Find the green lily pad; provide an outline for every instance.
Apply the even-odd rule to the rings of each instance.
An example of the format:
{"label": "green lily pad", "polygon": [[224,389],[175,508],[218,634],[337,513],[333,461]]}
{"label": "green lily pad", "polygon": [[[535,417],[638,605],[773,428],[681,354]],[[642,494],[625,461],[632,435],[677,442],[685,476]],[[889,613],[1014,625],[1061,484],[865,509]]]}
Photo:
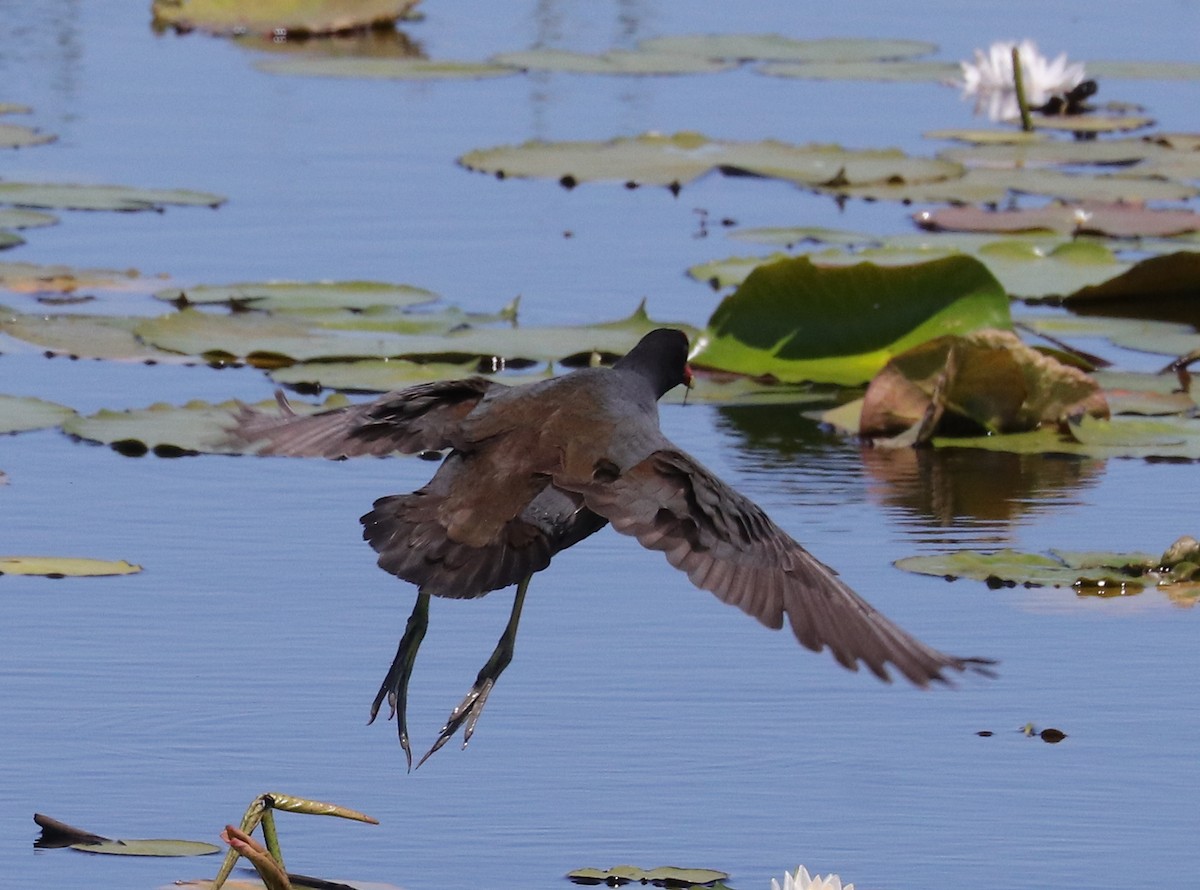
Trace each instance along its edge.
{"label": "green lily pad", "polygon": [[256,68],[265,73],[279,75],[388,80],[426,81],[433,80],[475,80],[516,75],[517,70],[509,66],[477,62],[396,57],[378,57],[324,56],[311,55],[264,59],[255,63]]}
{"label": "green lily pad", "polygon": [[386,330],[340,330],[297,316],[267,316],[249,312],[223,316],[186,308],[178,313],[142,321],[133,329],[139,338],[159,348],[211,360],[220,358],[245,360],[262,367],[279,367],[297,362],[342,359],[404,358],[459,363],[482,359],[498,369],[511,361],[554,362],[594,352],[617,356],[626,353],[647,331],[660,326],[640,310],[627,319],[603,324],[554,328],[473,327],[408,335]]}
{"label": "green lily pad", "polygon": [[22,229],[42,227],[57,224],[58,220],[56,216],[47,213],[21,208],[0,208],[0,227],[11,229]]}
{"label": "green lily pad", "polygon": [[84,577],[125,575],[142,572],[141,567],[122,560],[111,561],[83,558],[31,556],[0,556],[0,574],[58,577]]}
{"label": "green lily pad", "polygon": [[1021,131],[998,131],[1013,138],[993,143],[951,148],[941,151],[938,156],[969,166],[1011,170],[1060,165],[1084,165],[1129,166],[1170,153],[1168,148],[1147,139],[1127,138],[1100,140],[1080,140],[1048,139],[1044,134],[1039,138],[1032,139]]}
{"label": "green lily pad", "polygon": [[7,123],[0,123],[0,148],[19,148],[47,144],[54,141],[58,138],[52,134],[45,134],[33,128]]}
{"label": "green lily pad", "polygon": [[1200,63],[1190,62],[1102,60],[1087,62],[1087,69],[1091,76],[1104,79],[1154,80],[1200,80]]}
{"label": "green lily pad", "polygon": [[705,58],[744,61],[756,61],[839,62],[911,58],[935,52],[936,44],[910,40],[855,38],[829,38],[805,40],[786,37],[776,34],[709,34],[705,35],[675,35],[641,40],[638,45],[641,50],[699,56]]}
{"label": "green lily pad", "polygon": [[607,181],[679,187],[715,169],[785,180],[813,186],[836,182],[863,183],[899,180],[908,182],[942,179],[962,174],[960,165],[939,159],[913,158],[895,150],[854,151],[827,145],[791,145],[771,140],[749,143],[713,141],[702,135],[684,132],[668,136],[653,133],[601,142],[545,142],[541,141],[469,152],[458,161],[467,168],[506,177],[553,178],[568,186],[587,181]]}
{"label": "green lily pad", "polygon": [[931,556],[911,557],[897,561],[896,566],[911,572],[954,578],[962,577],[985,581],[992,586],[1008,585],[1072,587],[1082,593],[1119,595],[1137,591],[1144,587],[1157,587],[1175,598],[1171,589],[1177,587],[1186,589],[1185,599],[1194,603],[1197,577],[1200,572],[1200,544],[1190,535],[1179,539],[1160,556],[1144,553],[1086,552],[1051,550],[1049,556],[1005,550],[993,553],[963,551]]}
{"label": "green lily pad", "polygon": [[49,209],[131,211],[160,210],[167,205],[179,205],[216,207],[224,203],[226,199],[215,194],[175,189],[144,189],[122,186],[49,183],[0,182],[0,204]]}
{"label": "green lily pad", "polygon": [[166,301],[200,305],[223,304],[274,312],[304,312],[327,309],[348,309],[362,311],[383,307],[392,308],[409,307],[437,300],[437,295],[430,291],[409,285],[366,281],[340,282],[276,282],[244,283],[220,286],[200,285],[188,288],[163,290],[154,294],[155,298]]}
{"label": "green lily pad", "polygon": [[1061,337],[1084,337],[1104,339],[1123,348],[1155,354],[1171,356],[1185,355],[1200,347],[1200,333],[1191,324],[1139,319],[1116,318],[1101,316],[1042,316],[1022,318],[1023,327],[1040,334]]}
{"label": "green lily pad", "polygon": [[462,378],[479,372],[478,362],[465,365],[436,362],[419,362],[400,359],[346,362],[305,362],[269,371],[270,378],[280,385],[330,389],[341,391],[378,393],[387,392],[422,382]]}
{"label": "green lily pad", "polygon": [[[104,409],[90,416],[77,416],[64,423],[63,428],[66,433],[85,440],[108,445],[123,455],[136,457],[151,453],[161,457],[175,457],[206,453],[245,453],[245,449],[238,443],[229,440],[227,432],[241,403],[232,400],[215,404],[195,399],[179,407],[159,402],[144,409],[116,411]],[[293,405],[294,413],[301,414],[347,404],[344,397],[332,396],[321,405],[315,406],[298,403]],[[273,400],[254,406],[267,410],[278,410]]]}
{"label": "green lily pad", "polygon": [[724,300],[714,313],[693,357],[697,364],[754,376],[769,375],[784,381],[811,380],[849,385],[865,383],[894,355],[934,337],[980,329],[1010,327],[1008,300],[999,284],[981,263],[969,257],[955,256],[916,265],[889,267],[864,262],[848,268],[822,268],[803,256],[756,268],[734,294]]}
{"label": "green lily pad", "polygon": [[932,444],[936,447],[958,447],[1017,453],[1065,454],[1104,458],[1128,457],[1185,460],[1200,460],[1200,419],[1164,417],[1150,419],[1123,417],[1114,417],[1109,420],[1084,419],[1078,423],[1071,423],[1066,434],[1046,427],[1032,432],[970,438],[935,438]]}
{"label": "green lily pad", "polygon": [[203,842],[172,839],[132,839],[130,840],[112,840],[90,844],[75,844],[70,847],[81,852],[112,855],[154,857],[184,857],[208,855],[221,852],[221,848],[215,845]]}
{"label": "green lily pad", "polygon": [[1155,123],[1154,119],[1144,115],[1127,114],[1049,115],[1036,114],[1032,116],[1033,125],[1037,128],[1077,133],[1093,134],[1111,132],[1127,132],[1145,128],[1151,126]]}
{"label": "green lily pad", "polygon": [[1153,209],[1131,204],[1080,203],[1076,204],[1052,204],[1045,207],[994,211],[969,206],[949,207],[917,213],[913,220],[922,228],[938,231],[1001,232],[1022,232],[1039,230],[1098,233],[1114,237],[1161,236],[1200,230],[1200,215],[1191,210],[1175,209]]}
{"label": "green lily pad", "polygon": [[1092,585],[1102,581],[1115,586],[1130,585],[1140,589],[1144,583],[1119,569],[1095,567],[1088,571],[1085,579],[1079,569],[1066,565],[1061,559],[1037,554],[1025,554],[1010,549],[990,553],[967,551],[931,556],[908,557],[895,562],[896,567],[913,573],[954,578],[966,578],[986,582],[994,586],[1009,585],[1072,587],[1084,580]]}
{"label": "green lily pad", "polygon": [[614,50],[600,54],[589,54],[550,48],[540,48],[523,51],[503,53],[492,57],[493,64],[524,70],[559,71],[574,73],[627,75],[679,75],[722,72],[733,68],[732,63],[696,55],[640,50]]}
{"label": "green lily pad", "polygon": [[822,62],[771,62],[761,65],[757,70],[763,75],[796,79],[919,83],[923,82],[938,83],[952,81],[959,73],[959,66],[953,63],[918,60],[868,60],[850,61],[831,60]]}
{"label": "green lily pad", "polygon": [[416,5],[417,0],[256,0],[252,3],[243,3],[232,0],[156,0],[152,3],[153,25],[157,29],[172,28],[184,32],[197,29],[216,34],[225,34],[285,32],[299,34],[327,34],[393,24]]}
{"label": "green lily pad", "polygon": [[1032,143],[1050,143],[1051,137],[1045,132],[999,129],[957,128],[947,128],[924,132],[923,138],[934,140],[950,140],[969,143],[973,145],[1013,144],[1022,145]]}
{"label": "green lily pad", "polygon": [[25,243],[25,239],[13,232],[7,231],[0,229],[0,249],[4,249],[18,246]]}
{"label": "green lily pad", "polygon": [[188,357],[161,350],[146,343],[135,334],[135,329],[144,319],[115,316],[61,315],[40,315],[0,312],[0,332],[21,341],[32,344],[52,355],[63,355],[79,358],[178,364],[186,362]]}
{"label": "green lily pad", "polygon": [[32,397],[22,397],[0,394],[0,434],[21,432],[56,427],[69,417],[75,414],[74,410],[59,404]]}
{"label": "green lily pad", "polygon": [[1139,373],[1125,371],[1099,370],[1091,374],[1104,391],[1112,414],[1151,416],[1182,415],[1197,411],[1197,403],[1189,394],[1179,391],[1179,382],[1173,375]]}
{"label": "green lily pad", "polygon": [[814,242],[820,244],[832,244],[858,247],[880,243],[878,236],[861,233],[822,227],[802,226],[790,227],[752,227],[737,229],[729,233],[729,238],[771,245],[781,245],[789,247],[806,242]]}

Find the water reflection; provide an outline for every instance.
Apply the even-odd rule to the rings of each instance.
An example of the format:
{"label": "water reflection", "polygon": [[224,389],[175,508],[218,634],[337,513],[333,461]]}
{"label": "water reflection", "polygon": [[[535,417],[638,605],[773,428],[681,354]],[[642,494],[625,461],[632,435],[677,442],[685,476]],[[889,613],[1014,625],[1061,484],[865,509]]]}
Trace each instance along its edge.
{"label": "water reflection", "polygon": [[804,485],[806,501],[836,502],[850,490],[864,485],[868,499],[890,510],[910,537],[923,544],[1009,544],[1015,528],[1030,518],[1082,504],[1081,492],[1096,485],[1103,475],[1106,461],[1055,455],[1025,455],[967,449],[875,449],[829,433],[793,405],[722,407],[717,422],[758,470],[797,469],[808,479],[819,477],[823,487],[819,493]]}
{"label": "water reflection", "polygon": [[79,92],[83,59],[79,0],[63,0],[32,4],[11,0],[0,0],[0,43],[5,49],[0,55],[0,75],[7,84],[21,84],[20,90],[4,96],[5,100],[33,106],[44,119],[69,120],[74,116],[73,104]]}

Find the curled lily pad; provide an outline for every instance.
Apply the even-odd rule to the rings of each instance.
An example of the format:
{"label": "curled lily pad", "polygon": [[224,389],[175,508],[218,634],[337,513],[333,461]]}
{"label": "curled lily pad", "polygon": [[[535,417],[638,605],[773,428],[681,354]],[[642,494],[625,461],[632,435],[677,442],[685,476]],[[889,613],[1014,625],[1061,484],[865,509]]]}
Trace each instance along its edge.
{"label": "curled lily pad", "polygon": [[229,2],[225,0],[156,0],[152,3],[153,21],[155,28],[173,28],[180,31],[199,29],[217,34],[264,33],[283,32],[303,34],[326,34],[392,24],[416,5],[417,0],[257,0],[253,3]]}
{"label": "curled lily pad", "polygon": [[641,40],[638,45],[642,50],[700,56],[706,58],[744,61],[751,60],[783,60],[801,62],[839,62],[910,58],[933,53],[937,45],[921,41],[893,39],[846,38],[796,39],[774,34],[704,34],[698,35],[675,35]]}
{"label": "curled lily pad", "polygon": [[225,198],[214,194],[176,189],[143,189],[123,186],[44,183],[0,182],[0,203],[24,207],[81,210],[133,211],[160,210],[167,205],[182,205],[216,207],[225,202]]}
{"label": "curled lily pad", "polygon": [[396,57],[307,56],[262,59],[254,65],[257,69],[266,73],[278,75],[420,81],[435,80],[474,80],[516,75],[517,69],[509,66],[477,62]]}
{"label": "curled lily pad", "polygon": [[20,432],[55,427],[75,414],[72,408],[35,398],[25,398],[0,394],[0,434]]}
{"label": "curled lily pad", "polygon": [[0,148],[20,148],[51,143],[58,138],[52,134],[42,133],[36,129],[8,123],[0,123]]}
{"label": "curled lily pad", "polygon": [[908,182],[944,179],[961,175],[962,167],[950,161],[910,157],[896,150],[853,151],[830,145],[792,145],[772,140],[757,142],[728,142],[711,140],[701,134],[682,132],[670,136],[652,133],[600,142],[528,142],[522,145],[472,151],[459,159],[462,166],[504,177],[548,177],[570,186],[586,181],[607,181],[679,187],[715,169],[786,180],[812,186],[840,183],[863,183],[896,180]]}
{"label": "curled lily pad", "polygon": [[803,256],[757,267],[734,293],[719,305],[700,340],[693,360],[700,365],[753,376],[769,375],[784,381],[812,380],[850,385],[867,382],[894,355],[934,337],[990,327],[1005,328],[1010,324],[1007,297],[994,277],[975,259],[957,256],[909,266],[883,267],[865,262],[846,268],[823,268]]}
{"label": "curled lily pad", "polygon": [[51,578],[125,575],[142,572],[141,567],[122,560],[113,561],[85,558],[33,556],[0,556],[0,574],[45,576]]}
{"label": "curled lily pad", "polygon": [[557,71],[576,73],[629,75],[665,75],[711,73],[729,70],[734,65],[720,60],[697,55],[641,50],[614,50],[596,55],[549,48],[499,54],[491,59],[492,63],[522,70]]}
{"label": "curled lily pad", "polygon": [[1168,299],[1174,297],[1194,298],[1200,291],[1200,251],[1178,251],[1167,255],[1146,258],[1132,266],[1126,271],[1101,283],[1083,287],[1069,295],[1066,299],[1073,302],[1128,299]]}
{"label": "curled lily pad", "polygon": [[1107,417],[1110,411],[1097,382],[1084,373],[1028,347],[1009,331],[982,330],[963,335],[950,335],[931,340],[895,357],[873,378],[864,397],[858,433],[872,437],[908,436],[903,444],[923,443],[942,431],[968,428],[996,434],[1032,429],[1044,424],[1057,424],[1079,414]]}

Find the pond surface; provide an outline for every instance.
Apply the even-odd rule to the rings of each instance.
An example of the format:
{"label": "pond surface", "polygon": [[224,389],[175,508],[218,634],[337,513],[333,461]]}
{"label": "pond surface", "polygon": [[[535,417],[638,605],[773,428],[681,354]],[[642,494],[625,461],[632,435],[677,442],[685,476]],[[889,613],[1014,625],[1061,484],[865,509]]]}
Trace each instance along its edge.
{"label": "pond surface", "polygon": [[[533,582],[514,662],[498,685],[466,753],[454,742],[409,776],[391,723],[363,724],[412,603],[413,589],[378,571],[356,522],[375,497],[422,485],[432,465],[408,459],[338,463],[220,458],[132,459],[46,431],[0,441],[2,551],[130,559],[145,573],[113,579],[0,578],[0,885],[21,888],[148,888],[215,873],[216,860],[115,860],[33,848],[35,810],[109,836],[211,839],[259,793],[272,790],[341,803],[377,816],[380,827],[282,815],[278,824],[292,870],[420,888],[569,886],[560,876],[573,868],[671,864],[724,869],[735,888],[763,888],[799,863],[868,888],[1185,886],[1200,869],[1196,838],[1200,784],[1200,614],[1155,593],[1101,600],[1058,589],[991,589],[901,573],[894,559],[959,546],[1157,551],[1197,526],[1195,465],[975,454],[878,455],[835,437],[786,408],[663,407],[667,434],[751,497],[888,615],[940,649],[1000,659],[1000,677],[924,693],[845,672],[694,589],[661,559],[608,530],[562,556]],[[146,4],[0,3],[0,99],[35,106],[29,122],[60,136],[57,144],[0,155],[0,177],[203,189],[230,197],[218,211],[176,208],[161,214],[68,214],[2,259],[141,270],[191,284],[286,279],[382,279],[429,287],[466,310],[493,311],[519,293],[523,324],[584,323],[626,316],[644,296],[654,318],[703,325],[718,298],[682,270],[739,251],[715,228],[701,235],[699,210],[746,225],[823,225],[882,233],[907,230],[906,208],[830,201],[775,182],[706,178],[681,192],[496,180],[454,166],[464,151],[536,138],[586,139],[691,128],[721,138],[832,142],[931,153],[922,131],[970,123],[970,109],[946,86],[799,82],[739,72],[672,79],[533,75],[478,82],[395,83],[273,77],[251,67],[256,54],[221,39],[153,35]],[[1194,3],[1153,0],[1136,8],[1090,3],[857,3],[813,11],[794,4],[601,3],[431,4],[407,32],[434,58],[474,59],[540,44],[595,51],[662,34],[764,32],[929,39],[952,61],[995,39],[1031,36],[1051,55],[1193,61],[1200,11]],[[273,387],[259,372],[54,360],[0,343],[1,391],[57,400],[85,412],[191,399],[265,398]],[[493,646],[510,609],[509,592],[473,602],[436,601],[410,695],[414,747],[427,746]],[[1108,97],[1148,103],[1165,130],[1196,130],[1196,83],[1118,82]],[[1027,722],[1068,733],[1056,746],[1019,734]],[[132,294],[107,311],[158,313],[162,305]]]}

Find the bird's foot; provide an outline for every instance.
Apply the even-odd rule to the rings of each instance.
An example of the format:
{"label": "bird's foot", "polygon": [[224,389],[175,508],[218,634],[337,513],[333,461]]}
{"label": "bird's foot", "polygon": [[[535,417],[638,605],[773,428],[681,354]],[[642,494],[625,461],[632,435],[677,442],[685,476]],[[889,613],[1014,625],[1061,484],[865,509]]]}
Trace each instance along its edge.
{"label": "bird's foot", "polygon": [[412,756],[407,727],[407,692],[417,653],[428,626],[429,594],[420,593],[408,620],[395,657],[372,704],[368,724],[373,723],[385,698],[388,702],[390,711],[388,719],[397,718],[397,727],[400,744],[405,753],[408,770],[413,769]]}
{"label": "bird's foot", "polygon": [[474,684],[462,701],[455,707],[432,747],[417,763],[418,768],[462,728],[463,732],[463,749],[467,746],[475,730],[476,725],[495,683],[511,661],[514,653],[516,635],[523,604],[530,578],[526,577],[518,587],[509,621],[489,659],[480,670]]}

